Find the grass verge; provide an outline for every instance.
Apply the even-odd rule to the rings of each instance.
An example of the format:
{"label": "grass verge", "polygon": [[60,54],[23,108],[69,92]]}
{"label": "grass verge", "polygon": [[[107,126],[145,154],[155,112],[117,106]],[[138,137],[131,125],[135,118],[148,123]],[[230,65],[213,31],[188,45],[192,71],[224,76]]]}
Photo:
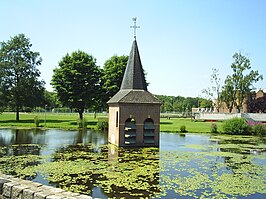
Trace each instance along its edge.
{"label": "grass verge", "polygon": [[[78,128],[77,120],[78,118],[78,113],[45,113],[47,114],[41,113],[20,113],[20,121],[17,122],[15,119],[15,113],[2,113],[0,116],[0,127],[11,128],[35,128],[34,117],[38,116],[40,122],[39,126],[46,128],[74,129]],[[160,123],[160,132],[180,132],[180,127],[185,125],[187,132],[198,133],[211,133],[211,126],[212,122],[196,122],[188,118],[173,118],[169,119],[165,118],[161,118]],[[88,122],[87,128],[92,129],[96,129],[97,125],[98,117],[108,116],[101,114],[97,114],[97,117],[95,119],[94,114],[85,113],[84,116]],[[220,132],[222,131],[221,122],[217,122],[218,130]]]}

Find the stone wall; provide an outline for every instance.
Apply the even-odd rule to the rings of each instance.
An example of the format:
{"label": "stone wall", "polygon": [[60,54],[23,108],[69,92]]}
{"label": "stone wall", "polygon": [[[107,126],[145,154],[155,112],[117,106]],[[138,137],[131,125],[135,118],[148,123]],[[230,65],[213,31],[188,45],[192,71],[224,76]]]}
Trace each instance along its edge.
{"label": "stone wall", "polygon": [[92,199],[92,197],[75,193],[65,191],[61,189],[43,185],[39,183],[29,181],[16,178],[7,175],[1,174],[0,175],[0,199]]}
{"label": "stone wall", "polygon": [[257,122],[266,122],[266,114],[264,113],[194,113],[195,119],[204,120],[210,120],[217,121],[230,119],[235,118],[244,118],[247,120],[251,120]]}

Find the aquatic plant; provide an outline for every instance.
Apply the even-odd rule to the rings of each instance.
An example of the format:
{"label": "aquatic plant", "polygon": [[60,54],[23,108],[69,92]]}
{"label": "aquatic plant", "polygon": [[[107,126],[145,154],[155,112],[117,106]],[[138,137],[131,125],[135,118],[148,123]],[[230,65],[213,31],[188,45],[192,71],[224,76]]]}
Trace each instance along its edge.
{"label": "aquatic plant", "polygon": [[[101,188],[102,192],[109,198],[159,198],[164,197],[173,198],[187,197],[194,198],[235,198],[243,196],[265,196],[266,192],[266,156],[262,154],[253,155],[253,151],[258,151],[266,149],[266,142],[260,137],[232,135],[233,136],[216,135],[212,135],[209,144],[188,144],[182,147],[187,150],[160,150],[157,148],[118,148],[112,145],[107,145],[95,146],[91,144],[85,144],[69,145],[59,148],[50,156],[40,156],[38,152],[34,155],[28,154],[34,150],[39,151],[42,146],[38,145],[16,145],[0,147],[0,171],[4,173],[27,179],[34,179],[39,173],[43,176],[52,184],[66,190],[91,195],[92,188],[96,186]],[[16,154],[16,156],[9,156],[9,154]]]}
{"label": "aquatic plant", "polygon": [[103,130],[104,131],[108,129],[108,117],[99,117],[97,123],[97,129],[99,130]]}
{"label": "aquatic plant", "polygon": [[212,123],[211,126],[211,133],[218,133],[218,128],[216,123]]}
{"label": "aquatic plant", "polygon": [[181,125],[180,127],[180,131],[183,132],[187,132],[186,127],[185,125]]}
{"label": "aquatic plant", "polygon": [[88,124],[87,120],[84,116],[82,119],[78,118],[77,120],[78,128],[81,128],[86,129],[87,128],[87,124]]}
{"label": "aquatic plant", "polygon": [[39,117],[37,116],[34,117],[34,122],[36,127],[39,127],[40,121]]}
{"label": "aquatic plant", "polygon": [[266,125],[262,124],[256,124],[252,126],[252,132],[254,135],[265,136],[266,136]]}

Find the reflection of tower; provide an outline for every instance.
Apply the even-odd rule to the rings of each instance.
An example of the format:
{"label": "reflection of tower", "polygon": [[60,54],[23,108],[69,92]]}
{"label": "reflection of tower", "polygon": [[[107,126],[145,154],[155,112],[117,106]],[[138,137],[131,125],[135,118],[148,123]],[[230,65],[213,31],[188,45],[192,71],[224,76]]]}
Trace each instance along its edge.
{"label": "reflection of tower", "polygon": [[136,39],[134,35],[134,39],[127,65],[119,92],[115,95],[107,102],[109,106],[109,131],[108,138],[109,142],[118,146],[159,146],[159,141],[160,103],[158,99],[154,97],[151,93],[147,91],[147,86],[141,62]]}
{"label": "reflection of tower", "polygon": [[114,145],[108,145],[108,169],[103,172],[101,178],[103,180],[98,182],[102,184],[103,189],[110,190],[107,197],[114,198],[130,198],[134,199],[141,198],[153,198],[157,194],[161,192],[159,181],[160,173],[159,152],[159,148],[155,148],[151,147],[147,148],[137,148],[118,147]]}
{"label": "reflection of tower", "polygon": [[108,160],[109,162],[118,161],[119,156],[118,155],[118,150],[117,146],[112,145],[108,145]]}

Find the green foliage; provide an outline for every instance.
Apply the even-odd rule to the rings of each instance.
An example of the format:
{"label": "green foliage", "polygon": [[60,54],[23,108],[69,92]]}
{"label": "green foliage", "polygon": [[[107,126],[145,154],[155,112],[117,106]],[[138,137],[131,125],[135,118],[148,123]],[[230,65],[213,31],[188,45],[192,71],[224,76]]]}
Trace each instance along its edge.
{"label": "green foliage", "polygon": [[242,118],[231,118],[233,119],[226,120],[223,125],[223,129],[225,133],[232,134],[237,134],[244,135],[242,134],[247,134],[251,133],[247,130],[249,130],[248,125],[244,119]]}
{"label": "green foliage", "polygon": [[265,124],[254,124],[256,125],[252,126],[252,131],[254,135],[265,136],[266,136],[266,128]]}
{"label": "green foliage", "polygon": [[211,126],[211,133],[218,133],[218,128],[216,123],[212,123]]}
{"label": "green foliage", "polygon": [[100,117],[102,118],[98,118],[97,127],[98,130],[103,130],[104,131],[108,129],[108,118],[106,117]]}
{"label": "green foliage", "polygon": [[263,79],[263,78],[262,74],[261,76],[258,71],[251,70],[251,64],[249,58],[243,55],[242,55],[240,51],[239,53],[235,53],[233,56],[234,61],[231,65],[232,71],[233,69],[233,74],[230,76],[229,74],[226,78],[222,93],[223,100],[225,101],[228,108],[231,113],[233,106],[235,106],[239,112],[241,111],[244,99],[245,99],[250,92],[252,88],[252,84],[257,82],[258,81]]}
{"label": "green foliage", "polygon": [[261,138],[253,136],[242,136],[216,135],[209,137],[213,142],[190,145],[185,142],[181,150],[176,149],[172,150],[158,150],[158,148],[130,148],[116,147],[109,145],[94,146],[90,143],[67,146],[59,148],[49,156],[32,155],[6,156],[9,150],[18,153],[20,148],[24,152],[31,147],[38,151],[47,146],[33,145],[22,145],[0,146],[0,171],[5,174],[9,174],[21,178],[34,179],[37,173],[40,174],[50,183],[68,191],[86,194],[91,194],[92,187],[99,187],[107,198],[219,198],[223,199],[232,198],[244,198],[263,197],[266,193],[265,180],[266,172],[265,165],[266,155],[254,155],[246,153],[252,151],[258,151],[265,149],[265,144]]}
{"label": "green foliage", "polygon": [[5,106],[9,106],[17,112],[16,120],[19,120],[19,111],[24,107],[28,107],[32,108],[38,106],[43,103],[44,97],[44,81],[39,80],[40,76],[40,72],[37,68],[37,66],[40,66],[42,61],[39,52],[35,52],[31,51],[32,44],[31,44],[29,39],[23,34],[18,34],[20,35],[15,36],[8,41],[0,43],[0,83],[1,91],[4,97]]}
{"label": "green foliage", "polygon": [[225,80],[225,86],[224,84],[223,89],[221,94],[221,98],[225,103],[227,107],[228,108],[230,113],[232,112],[234,105],[235,107],[236,96],[235,89],[233,83],[233,82],[230,76],[226,76],[228,77]]}
{"label": "green foliage", "polygon": [[37,116],[34,117],[34,122],[36,127],[39,127],[40,121],[39,117]]}
{"label": "green foliage", "polygon": [[44,95],[45,97],[44,101],[45,100],[44,104],[51,109],[54,108],[58,107],[62,107],[62,105],[59,101],[57,95],[58,94],[54,92],[50,92],[46,90],[45,91]]}
{"label": "green foliage", "polygon": [[59,67],[54,70],[54,72],[51,83],[57,92],[58,99],[64,106],[72,108],[76,110],[79,114],[80,119],[82,119],[85,107],[88,108],[93,108],[97,104],[99,99],[101,96],[101,89],[100,82],[101,72],[100,68],[96,64],[96,60],[93,56],[81,51],[75,51],[70,55],[68,54],[62,58],[62,59],[59,63]]}
{"label": "green foliage", "polygon": [[180,127],[180,131],[183,132],[187,132],[186,127],[185,125],[181,125]]}
{"label": "green foliage", "polygon": [[88,124],[87,119],[83,117],[82,119],[78,118],[77,120],[78,128],[86,129]]}
{"label": "green foliage", "polygon": [[178,112],[182,113],[187,112],[191,112],[191,109],[196,107],[207,108],[211,108],[212,106],[212,101],[202,98],[196,98],[188,97],[186,98],[181,96],[173,97],[175,96],[156,95],[155,95],[160,101],[162,103],[161,108],[161,113],[172,112]]}
{"label": "green foliage", "polygon": [[125,69],[126,69],[128,58],[128,56],[120,56],[114,55],[116,56],[113,56],[104,63],[103,70],[103,74],[102,78],[103,82],[103,88],[105,93],[104,98],[104,103],[105,103],[119,91],[122,81]]}
{"label": "green foliage", "polygon": [[61,108],[55,108],[54,107],[53,112],[58,113],[71,113],[72,112],[70,108],[63,107]]}

